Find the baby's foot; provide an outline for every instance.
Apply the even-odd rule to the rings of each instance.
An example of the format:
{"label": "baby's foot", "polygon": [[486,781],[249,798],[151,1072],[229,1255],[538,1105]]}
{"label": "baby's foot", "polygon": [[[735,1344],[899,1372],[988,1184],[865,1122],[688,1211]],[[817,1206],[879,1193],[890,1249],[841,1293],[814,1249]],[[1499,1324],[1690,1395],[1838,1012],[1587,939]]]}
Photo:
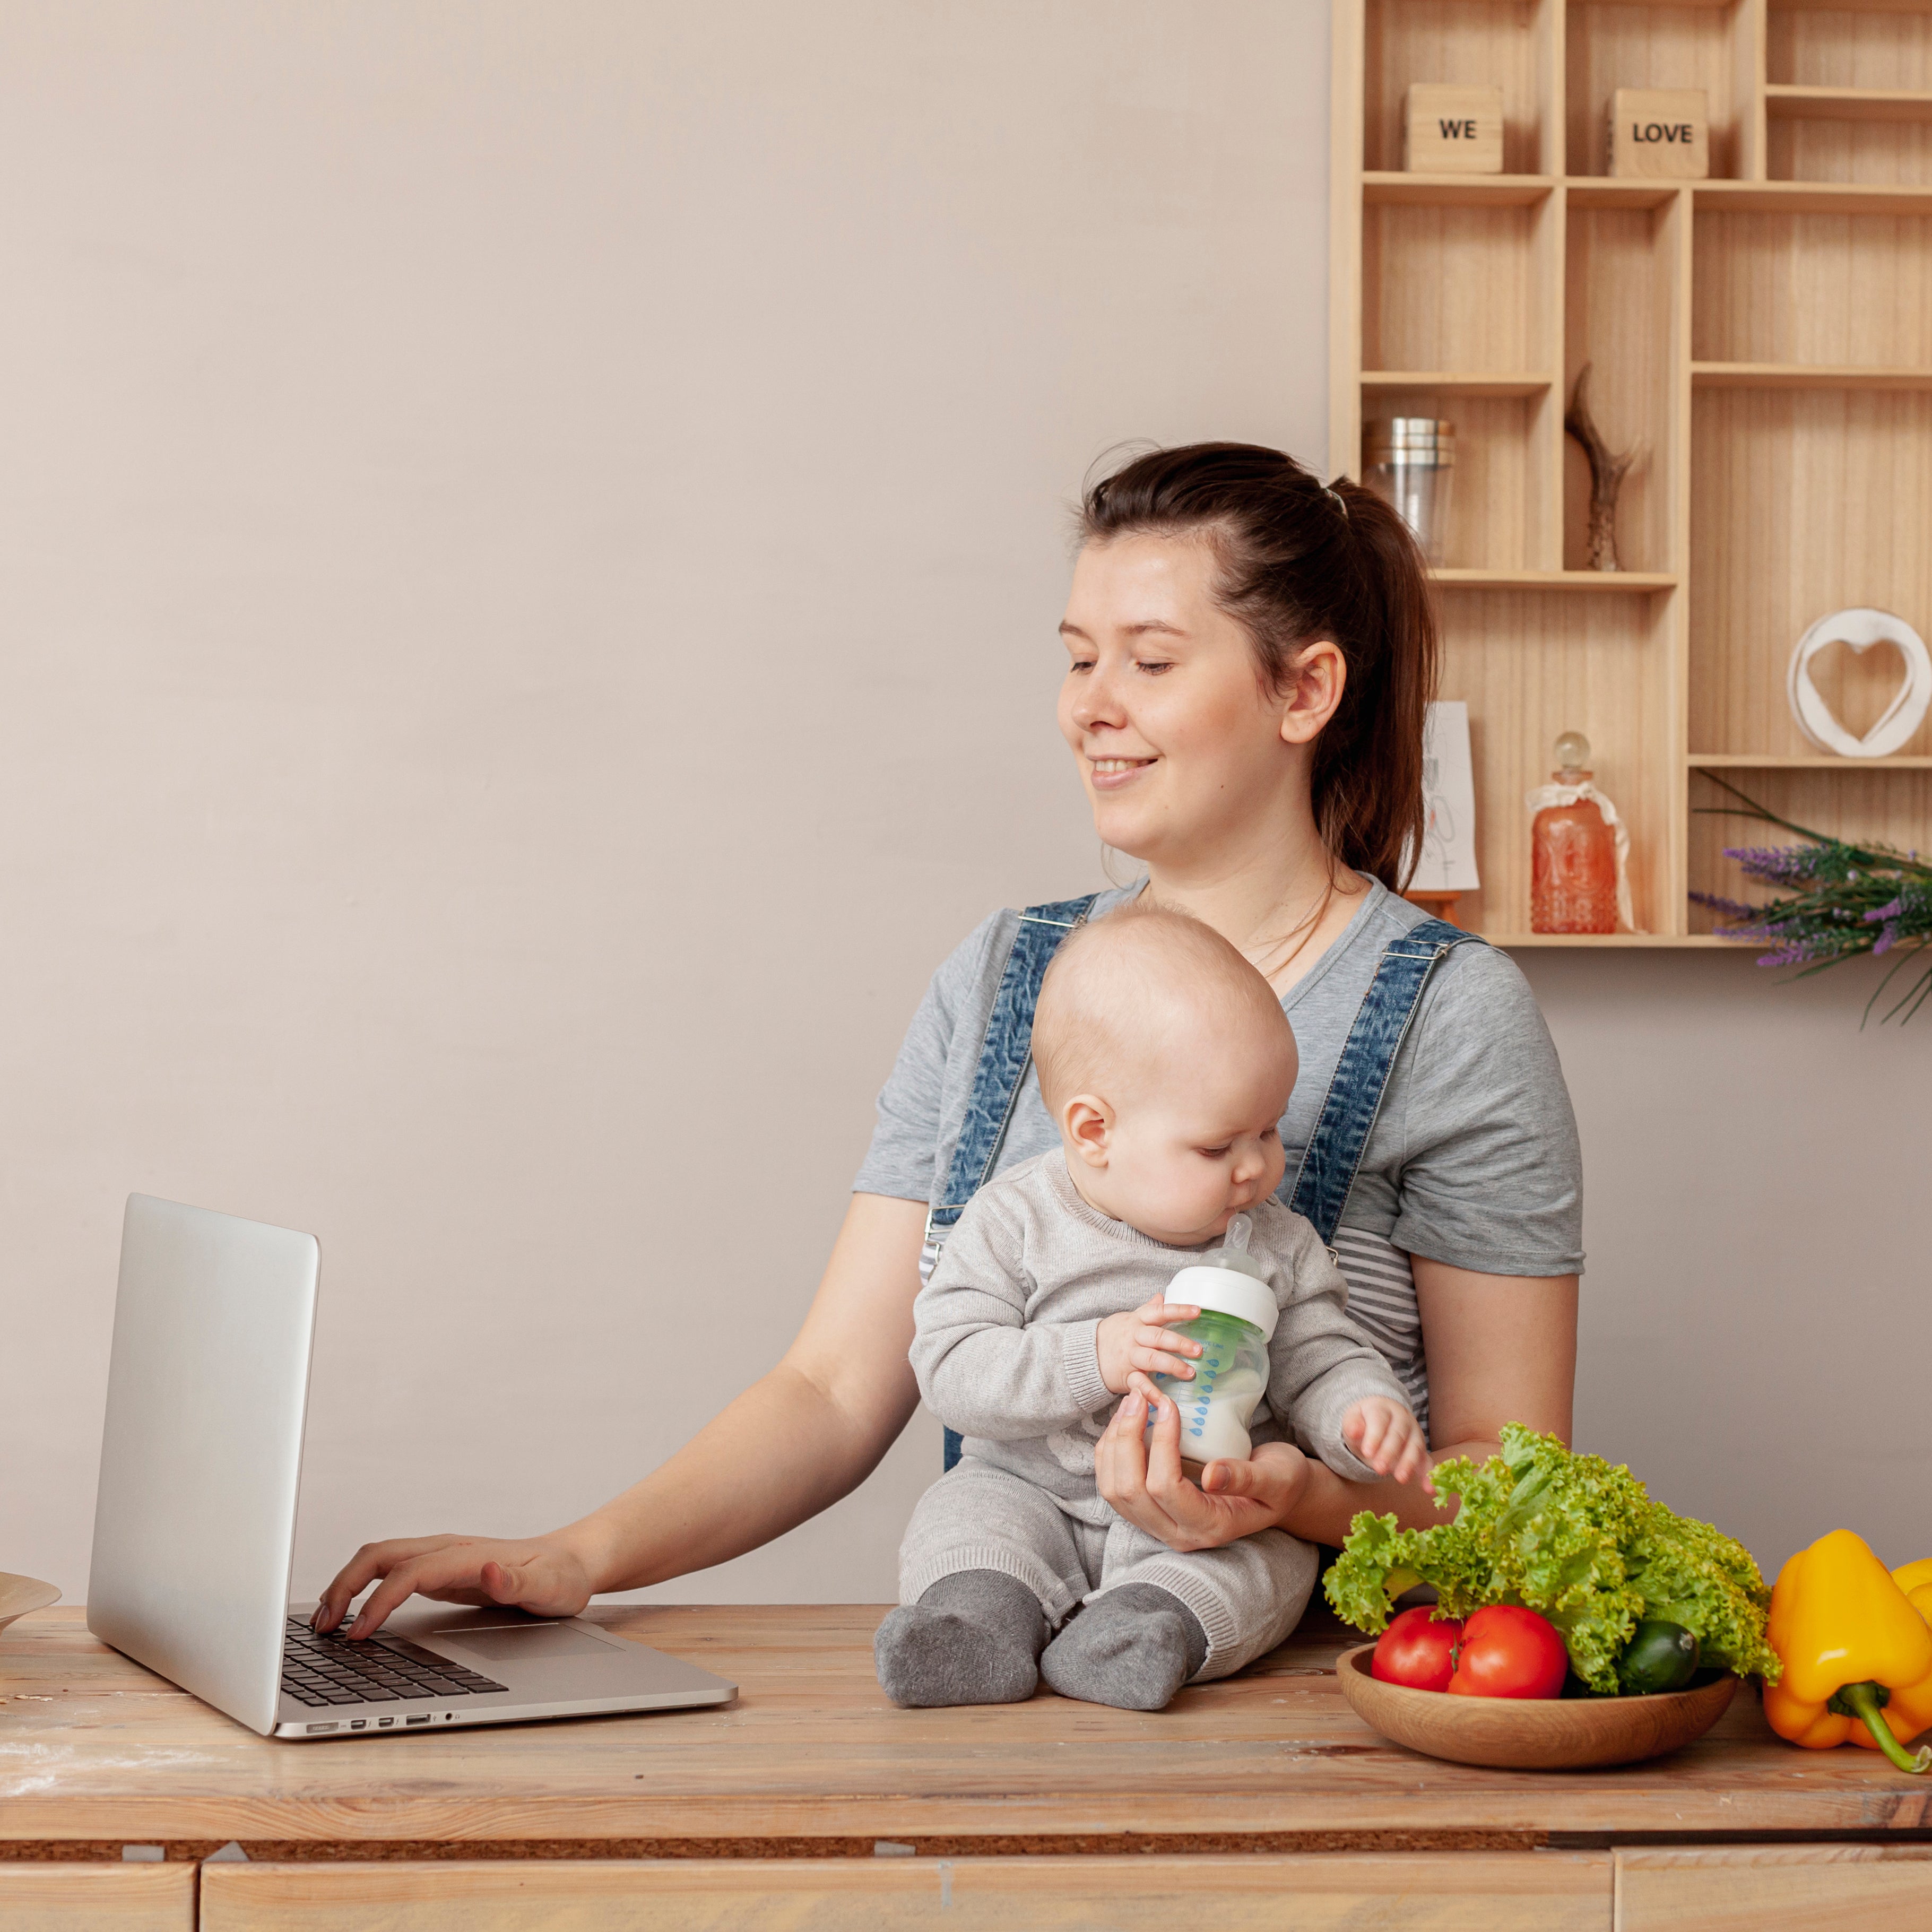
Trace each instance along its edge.
{"label": "baby's foot", "polygon": [[1040,1660],[1040,1673],[1053,1690],[1067,1697],[1133,1710],[1160,1711],[1204,1663],[1209,1645],[1204,1630],[1193,1613],[1173,1594],[1150,1583],[1125,1584],[1085,1605],[1048,1647]]}
{"label": "baby's foot", "polygon": [[1037,1660],[1048,1632],[1045,1614],[1032,1590],[1012,1577],[994,1570],[974,1570],[945,1577],[928,1589],[917,1604],[896,1608],[884,1619],[874,1638],[875,1663],[880,1683],[892,1701],[902,1706],[921,1708],[1023,1701],[1034,1694],[1038,1682]]}

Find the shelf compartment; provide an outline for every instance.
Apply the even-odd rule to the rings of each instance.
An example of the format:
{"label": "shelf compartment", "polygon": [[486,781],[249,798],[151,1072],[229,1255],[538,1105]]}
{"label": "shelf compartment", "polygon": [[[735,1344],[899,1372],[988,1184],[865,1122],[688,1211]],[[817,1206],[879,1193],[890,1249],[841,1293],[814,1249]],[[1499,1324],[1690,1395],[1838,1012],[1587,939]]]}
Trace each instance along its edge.
{"label": "shelf compartment", "polygon": [[1555,172],[1560,150],[1554,110],[1555,64],[1550,26],[1555,0],[1525,4],[1517,0],[1366,0],[1364,19],[1365,110],[1361,167],[1378,174],[1399,170],[1402,163],[1402,108],[1406,91],[1412,82],[1500,86],[1504,94],[1504,171],[1516,176]]}
{"label": "shelf compartment", "polygon": [[[1706,388],[1693,394],[1689,742],[1714,754],[1808,759],[1816,751],[1798,730],[1786,700],[1786,665],[1798,638],[1818,619],[1840,608],[1874,604],[1932,628],[1932,550],[1923,538],[1932,511],[1932,394],[1844,391]],[[1862,732],[1886,706],[1903,670],[1894,652],[1876,647],[1862,656],[1841,650],[1814,661],[1814,682],[1849,730]],[[1932,722],[1900,749],[1908,757],[1932,754]],[[1816,768],[1839,780],[1838,760]]]}
{"label": "shelf compartment", "polygon": [[1553,390],[1546,379],[1533,394],[1492,394],[1471,388],[1447,387],[1424,376],[1414,385],[1364,389],[1364,422],[1393,416],[1434,416],[1456,425],[1456,476],[1444,548],[1447,563],[1454,568],[1514,574],[1554,565],[1554,548],[1544,549],[1543,508],[1555,484],[1554,474],[1542,453],[1550,444],[1549,412],[1554,406]]}
{"label": "shelf compartment", "polygon": [[1567,729],[1582,730],[1591,738],[1597,779],[1630,826],[1635,923],[1656,934],[1682,930],[1682,908],[1671,904],[1672,827],[1682,806],[1682,772],[1672,732],[1671,599],[1444,586],[1440,590],[1444,642],[1442,696],[1468,702],[1474,755],[1480,893],[1464,896],[1457,916],[1485,934],[1522,934],[1528,922],[1530,816],[1523,802],[1528,790],[1548,780],[1556,736]]}
{"label": "shelf compartment", "polygon": [[1932,119],[1932,91],[1847,88],[1768,84],[1765,89],[1766,114],[1771,121],[1807,119],[1852,122],[1916,122]]}
{"label": "shelf compartment", "polygon": [[[1932,818],[1932,770],[1851,771],[1762,767],[1746,790],[1755,802],[1787,820],[1831,836],[1886,844],[1907,851],[1924,847]],[[1747,903],[1760,903],[1772,896],[1772,890],[1748,880],[1724,849],[1797,844],[1796,836],[1776,826],[1722,808],[1735,802],[1715,785],[1699,782],[1693,777],[1688,869],[1690,888]],[[1710,934],[1718,922],[1708,908],[1694,905],[1689,908],[1692,932]]]}
{"label": "shelf compartment", "polygon": [[[1700,196],[1695,200],[1692,339],[1694,382],[1699,386],[1909,391],[1923,386],[1920,372],[1932,370],[1932,200],[1879,220],[1858,212],[1734,211],[1732,202],[1713,205]],[[1763,374],[1700,374],[1700,365]]]}
{"label": "shelf compartment", "polygon": [[1771,104],[1781,97],[1800,103],[1814,92],[1858,97],[1932,92],[1932,17],[1922,1],[1885,16],[1881,9],[1818,6],[1774,8],[1766,25],[1766,105],[1774,114],[1781,111]]}
{"label": "shelf compartment", "polygon": [[1885,758],[1867,759],[1847,758],[1830,754],[1774,754],[1692,753],[1686,761],[1692,770],[1732,770],[1750,771],[1804,770],[1856,775],[1888,770],[1932,770],[1932,754],[1895,754]]}
{"label": "shelf compartment", "polygon": [[1693,362],[1691,379],[1695,387],[1786,390],[1858,390],[1895,392],[1932,392],[1932,369],[1879,369],[1864,368],[1835,368],[1796,364],[1709,362]]}
{"label": "shelf compartment", "polygon": [[1754,17],[1748,5],[1627,4],[1612,0],[1592,0],[1568,7],[1565,34],[1566,90],[1565,170],[1570,176],[1604,177],[1606,172],[1606,133],[1610,95],[1618,88],[1702,88],[1708,98],[1711,173],[1720,177],[1755,171],[1742,166],[1748,129],[1740,124],[1744,74],[1755,74]]}
{"label": "shelf compartment", "polygon": [[[1801,183],[1932,187],[1932,117],[1924,112],[1853,113],[1828,112],[1816,107],[1784,112],[1767,99],[1767,170],[1772,177]],[[1849,100],[1851,90],[1825,90]]]}
{"label": "shelf compartment", "polygon": [[1494,570],[1443,568],[1431,572],[1432,578],[1441,588],[1646,595],[1676,589],[1680,580],[1675,573],[1628,572],[1604,572],[1587,570]]}
{"label": "shelf compartment", "polygon": [[[1363,211],[1362,363],[1367,370],[1439,373],[1443,382],[1481,375],[1522,381],[1519,371],[1547,371],[1553,364],[1544,269],[1561,221],[1552,196],[1536,204],[1378,202]],[[1490,393],[1526,394],[1520,387]]]}
{"label": "shelf compartment", "polygon": [[[1654,209],[1586,207],[1572,210],[1567,225],[1563,398],[1566,400],[1583,365],[1591,365],[1591,412],[1612,449],[1639,452],[1620,492],[1617,522],[1620,557],[1634,569],[1668,571],[1682,561],[1672,555],[1671,477],[1682,438],[1673,380],[1674,310],[1682,227],[1678,200]],[[1592,479],[1582,446],[1566,436],[1564,446],[1562,558],[1566,568],[1580,571],[1588,562],[1588,516]]]}
{"label": "shelf compartment", "polygon": [[1467,206],[1527,207],[1543,201],[1558,183],[1556,176],[1411,173],[1397,171],[1378,171],[1364,175],[1364,202],[1368,206]]}
{"label": "shelf compartment", "polygon": [[1523,398],[1539,395],[1551,388],[1552,379],[1548,376],[1434,371],[1372,370],[1364,371],[1360,381],[1365,392],[1407,392],[1424,389],[1471,398]]}

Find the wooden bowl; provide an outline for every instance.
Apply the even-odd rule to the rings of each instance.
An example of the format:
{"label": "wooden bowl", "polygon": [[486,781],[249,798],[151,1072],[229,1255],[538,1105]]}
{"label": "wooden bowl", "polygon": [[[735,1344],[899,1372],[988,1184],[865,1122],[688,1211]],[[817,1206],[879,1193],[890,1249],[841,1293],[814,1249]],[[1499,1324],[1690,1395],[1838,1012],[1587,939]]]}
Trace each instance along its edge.
{"label": "wooden bowl", "polygon": [[0,1572],[0,1630],[20,1616],[57,1602],[62,1593],[57,1586],[26,1576]]}
{"label": "wooden bowl", "polygon": [[1734,1696],[1738,1679],[1728,1672],[1710,1683],[1669,1694],[1611,1698],[1525,1700],[1457,1696],[1384,1683],[1370,1674],[1374,1645],[1362,1645],[1342,1652],[1336,1666],[1340,1688],[1357,1714],[1390,1741],[1440,1760],[1493,1768],[1532,1770],[1583,1769],[1638,1762],[1676,1750],[1705,1733],[1722,1716]]}

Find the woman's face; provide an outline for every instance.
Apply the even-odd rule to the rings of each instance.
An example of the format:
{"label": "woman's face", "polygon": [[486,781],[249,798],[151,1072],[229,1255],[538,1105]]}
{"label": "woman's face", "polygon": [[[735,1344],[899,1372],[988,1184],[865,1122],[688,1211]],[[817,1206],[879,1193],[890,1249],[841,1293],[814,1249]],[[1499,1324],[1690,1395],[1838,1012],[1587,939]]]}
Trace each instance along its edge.
{"label": "woman's face", "polygon": [[1108,845],[1149,863],[1174,865],[1279,826],[1278,809],[1306,780],[1294,693],[1274,694],[1264,686],[1247,634],[1212,598],[1214,556],[1203,540],[1128,535],[1082,549],[1060,632],[1070,659],[1057,708],[1060,728],[1076,757],[1101,838]]}

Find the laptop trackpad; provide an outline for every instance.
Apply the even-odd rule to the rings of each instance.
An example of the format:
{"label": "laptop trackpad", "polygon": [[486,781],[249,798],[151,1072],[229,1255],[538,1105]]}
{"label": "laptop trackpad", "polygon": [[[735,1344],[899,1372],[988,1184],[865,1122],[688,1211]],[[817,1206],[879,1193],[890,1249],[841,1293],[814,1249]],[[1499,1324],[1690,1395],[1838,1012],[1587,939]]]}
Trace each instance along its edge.
{"label": "laptop trackpad", "polygon": [[506,1661],[555,1658],[608,1652],[614,1646],[590,1634],[566,1624],[531,1624],[450,1630],[429,1634],[432,1641],[441,1641],[488,1659]]}

